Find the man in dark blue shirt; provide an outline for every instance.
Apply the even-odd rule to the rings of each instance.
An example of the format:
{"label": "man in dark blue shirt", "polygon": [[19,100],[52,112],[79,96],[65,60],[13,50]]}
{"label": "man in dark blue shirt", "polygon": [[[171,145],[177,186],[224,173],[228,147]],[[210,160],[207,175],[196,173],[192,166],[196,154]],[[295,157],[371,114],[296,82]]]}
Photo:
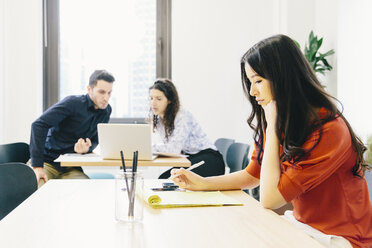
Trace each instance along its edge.
{"label": "man in dark blue shirt", "polygon": [[97,123],[108,123],[112,109],[108,103],[112,90],[112,85],[115,79],[111,74],[104,70],[97,70],[90,76],[88,88],[88,94],[84,95],[68,96],[48,109],[32,124],[30,144],[31,164],[37,177],[39,187],[49,179],[60,178],[88,178],[84,173],[81,167],[61,167],[59,163],[54,161],[59,155],[67,153],[78,153],[82,154],[90,152],[98,145]]}

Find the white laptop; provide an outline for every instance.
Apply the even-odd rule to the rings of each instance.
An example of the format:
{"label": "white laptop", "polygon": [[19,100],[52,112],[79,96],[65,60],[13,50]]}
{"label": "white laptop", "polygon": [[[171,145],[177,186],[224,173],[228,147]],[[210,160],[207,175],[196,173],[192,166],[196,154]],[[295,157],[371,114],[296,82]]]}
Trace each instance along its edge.
{"label": "white laptop", "polygon": [[105,123],[101,123],[97,125],[98,131],[98,140],[100,148],[100,154],[103,159],[121,159],[120,151],[123,151],[125,159],[133,159],[133,152],[138,150],[138,160],[152,160],[157,156],[153,156],[152,150],[151,131],[151,126],[148,124],[119,124]]}

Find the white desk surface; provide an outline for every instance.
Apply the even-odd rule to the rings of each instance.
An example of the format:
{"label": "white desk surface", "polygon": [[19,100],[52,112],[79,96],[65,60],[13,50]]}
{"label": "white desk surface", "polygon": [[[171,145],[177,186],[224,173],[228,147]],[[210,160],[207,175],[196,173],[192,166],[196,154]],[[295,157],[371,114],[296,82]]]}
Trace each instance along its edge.
{"label": "white desk surface", "polygon": [[[122,166],[121,160],[104,159],[98,155],[93,153],[88,154],[83,154],[85,155],[77,154],[70,154],[62,155],[55,160],[56,162],[60,162],[62,166],[74,167],[79,166]],[[163,166],[184,167],[189,167],[191,164],[187,158],[183,157],[158,157],[151,161],[138,160],[138,166]],[[125,160],[126,166],[132,166],[132,160]]]}
{"label": "white desk surface", "polygon": [[7,248],[18,247],[48,247],[52,248],[57,247],[106,247],[115,248],[136,247],[163,248],[167,247],[186,248],[194,247],[235,248],[245,247],[276,248],[307,247],[311,248],[322,247],[320,244],[299,230],[270,210],[266,210],[255,200],[241,191],[225,191],[224,193],[241,201],[245,206],[180,208],[168,209],[153,209],[146,204],[144,211],[144,223],[132,226],[114,221],[114,180],[51,180],[2,220],[0,222],[0,247]]}

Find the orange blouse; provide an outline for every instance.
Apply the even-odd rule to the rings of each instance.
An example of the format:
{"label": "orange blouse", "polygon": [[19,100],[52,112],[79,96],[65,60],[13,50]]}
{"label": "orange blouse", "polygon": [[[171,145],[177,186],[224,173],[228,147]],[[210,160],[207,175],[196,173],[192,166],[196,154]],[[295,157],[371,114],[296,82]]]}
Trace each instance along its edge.
{"label": "orange blouse", "polygon": [[[320,142],[309,154],[306,158],[294,164],[286,161],[281,164],[281,174],[278,186],[280,192],[287,202],[292,201],[294,208],[293,213],[296,219],[317,229],[326,234],[330,234],[344,237],[355,247],[372,247],[372,205],[369,198],[368,188],[366,180],[352,175],[352,169],[356,161],[356,153],[353,148],[350,134],[347,126],[343,119],[339,117],[322,125],[322,134]],[[251,161],[245,170],[253,176],[259,179],[261,166],[259,164],[257,159],[258,149],[256,148],[252,155]],[[306,149],[311,149],[319,137],[319,133],[314,131],[302,147]],[[323,107],[319,112],[320,116],[327,112]],[[280,151],[282,154],[282,146]]]}

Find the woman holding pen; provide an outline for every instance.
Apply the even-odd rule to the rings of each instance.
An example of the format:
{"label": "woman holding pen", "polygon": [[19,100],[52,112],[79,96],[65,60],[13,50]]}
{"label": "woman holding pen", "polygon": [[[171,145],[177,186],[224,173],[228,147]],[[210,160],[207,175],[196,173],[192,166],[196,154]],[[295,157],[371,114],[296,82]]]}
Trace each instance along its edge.
{"label": "woman holding pen", "polygon": [[[225,167],[222,155],[217,150],[213,143],[212,144],[203,131],[200,126],[190,112],[180,106],[180,102],[176,88],[170,80],[166,79],[158,79],[150,88],[150,98],[151,112],[153,124],[153,131],[159,135],[161,141],[153,144],[153,148],[154,152],[183,154],[187,155],[192,164],[202,161],[205,161],[204,165],[192,170],[197,174],[206,177],[210,176],[223,175],[225,171]],[[170,178],[170,169],[162,174],[159,178]]]}
{"label": "woman holding pen", "polygon": [[205,178],[183,169],[172,170],[173,181],[183,188],[193,190],[223,190],[253,188],[260,185],[260,201],[264,208],[276,209],[291,201],[294,207],[293,212],[286,212],[285,216],[308,231],[311,236],[321,238],[327,247],[372,247],[372,207],[368,193],[368,187],[363,173],[369,166],[364,162],[363,154],[366,149],[334,102],[335,98],[326,93],[300,50],[288,36],[276,35],[257,43],[244,54],[241,60],[241,70],[243,89],[252,105],[252,112],[248,119],[249,126],[253,129],[255,148],[250,162],[246,169],[235,173],[221,176]]}

